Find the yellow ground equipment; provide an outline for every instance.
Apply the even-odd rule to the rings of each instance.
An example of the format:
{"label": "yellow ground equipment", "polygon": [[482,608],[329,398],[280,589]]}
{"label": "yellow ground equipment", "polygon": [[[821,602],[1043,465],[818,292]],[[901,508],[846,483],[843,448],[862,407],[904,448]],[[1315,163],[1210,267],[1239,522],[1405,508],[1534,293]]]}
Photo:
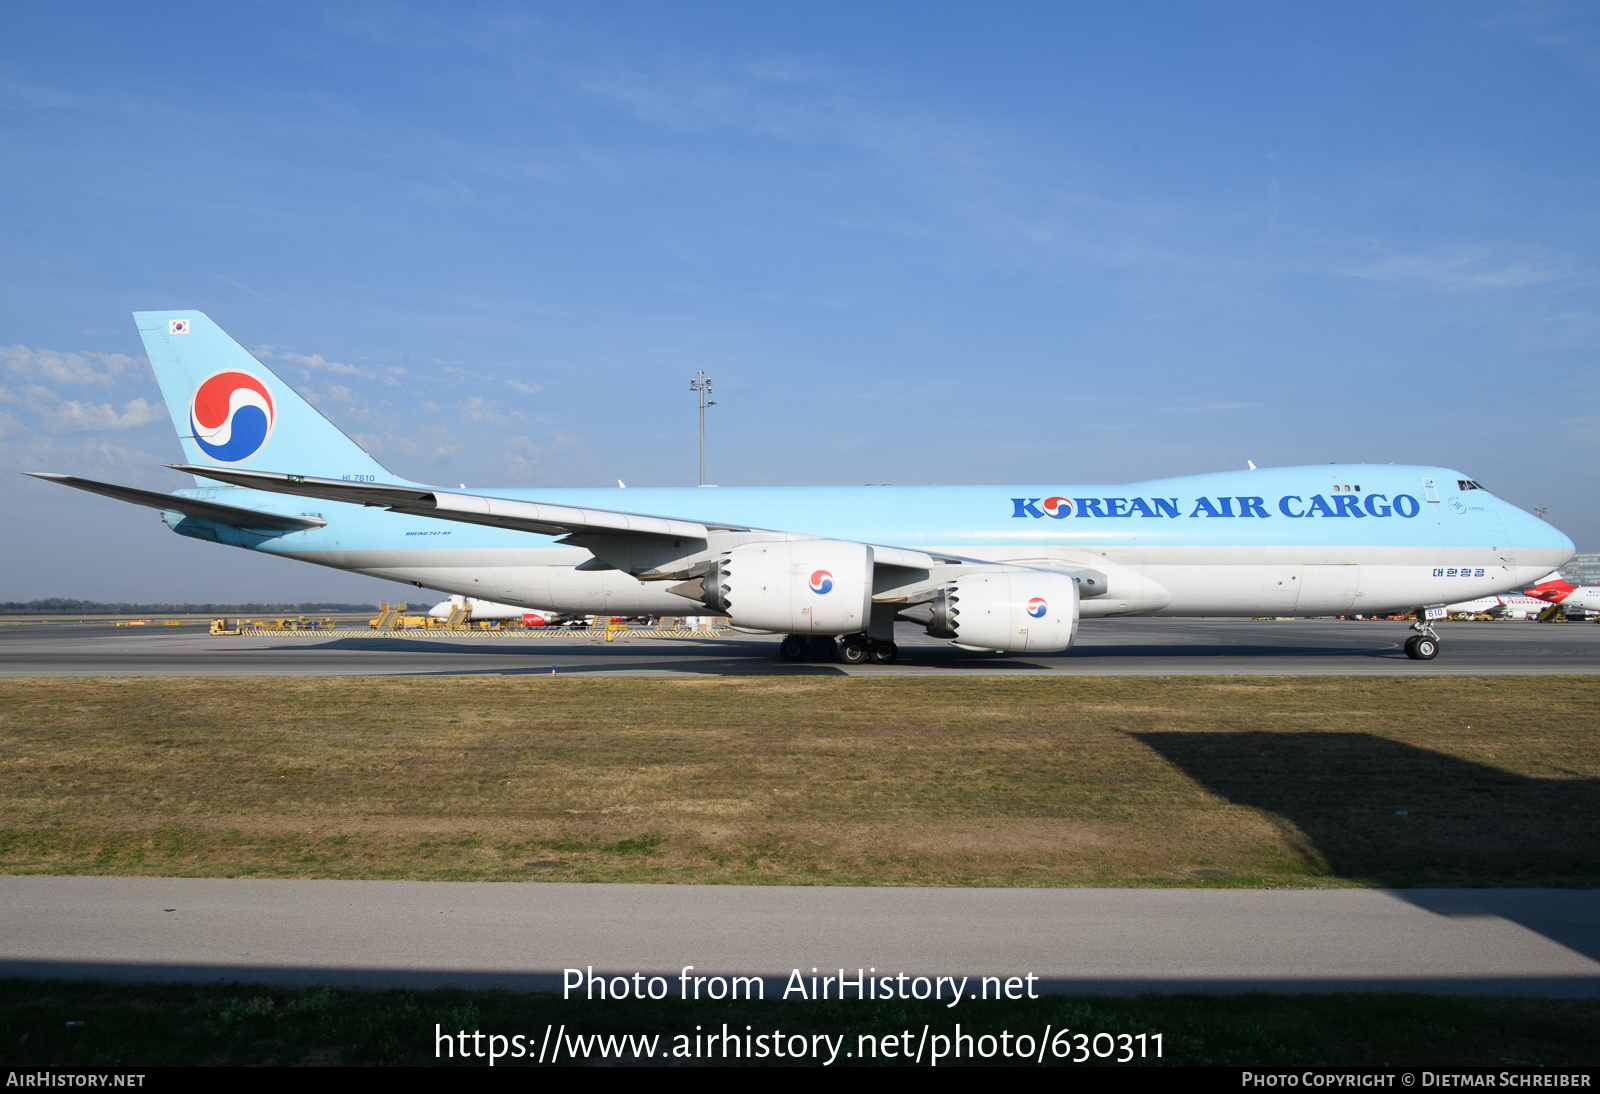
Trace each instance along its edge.
{"label": "yellow ground equipment", "polygon": [[388,630],[402,625],[400,620],[408,605],[403,601],[392,608],[388,603],[380,603],[380,616],[369,621],[369,627],[378,630]]}
{"label": "yellow ground equipment", "polygon": [[446,619],[429,615],[426,619],[426,626],[430,629],[457,630],[470,627],[470,608],[463,606],[454,606]]}

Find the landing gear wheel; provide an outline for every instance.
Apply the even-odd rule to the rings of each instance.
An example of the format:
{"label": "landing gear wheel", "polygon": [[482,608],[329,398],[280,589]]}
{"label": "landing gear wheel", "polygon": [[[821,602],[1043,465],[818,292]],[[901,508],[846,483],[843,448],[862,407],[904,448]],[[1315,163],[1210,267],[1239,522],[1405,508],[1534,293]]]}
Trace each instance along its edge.
{"label": "landing gear wheel", "polygon": [[796,662],[804,661],[809,654],[809,643],[806,638],[796,635],[788,635],[780,644],[780,655],[785,661]]}
{"label": "landing gear wheel", "polygon": [[1431,660],[1437,657],[1439,652],[1439,643],[1435,637],[1420,634],[1411,636],[1405,643],[1405,651],[1408,657],[1415,660]]}
{"label": "landing gear wheel", "polygon": [[872,645],[870,649],[870,657],[874,663],[882,665],[894,664],[898,659],[898,648],[894,642],[880,642]]}
{"label": "landing gear wheel", "polygon": [[868,657],[868,647],[858,638],[848,638],[839,648],[839,658],[844,664],[857,665],[864,663]]}
{"label": "landing gear wheel", "polygon": [[1404,648],[1408,657],[1415,660],[1432,660],[1438,656],[1440,644],[1438,635],[1431,622],[1425,617],[1423,612],[1419,609],[1417,621],[1411,626],[1415,633],[1406,642]]}
{"label": "landing gear wheel", "polygon": [[819,662],[830,662],[834,660],[838,649],[835,639],[829,635],[828,637],[811,637],[808,641],[810,659]]}

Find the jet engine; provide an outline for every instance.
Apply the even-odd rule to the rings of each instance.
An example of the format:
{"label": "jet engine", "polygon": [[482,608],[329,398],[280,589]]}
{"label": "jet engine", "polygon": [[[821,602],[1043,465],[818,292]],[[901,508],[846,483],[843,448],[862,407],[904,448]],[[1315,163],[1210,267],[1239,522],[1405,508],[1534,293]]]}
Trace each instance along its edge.
{"label": "jet engine", "polygon": [[1023,652],[1059,652],[1070,648],[1074,642],[1079,618],[1079,592],[1076,580],[1066,575],[1035,571],[967,574],[957,579],[928,605],[927,631],[931,636],[950,639],[962,648]]}
{"label": "jet engine", "polygon": [[791,634],[836,635],[866,631],[870,620],[874,561],[871,547],[859,543],[818,539],[749,543],[738,546],[717,562],[716,568],[697,580],[673,587],[670,591],[701,601],[715,611],[726,614],[737,628]]}

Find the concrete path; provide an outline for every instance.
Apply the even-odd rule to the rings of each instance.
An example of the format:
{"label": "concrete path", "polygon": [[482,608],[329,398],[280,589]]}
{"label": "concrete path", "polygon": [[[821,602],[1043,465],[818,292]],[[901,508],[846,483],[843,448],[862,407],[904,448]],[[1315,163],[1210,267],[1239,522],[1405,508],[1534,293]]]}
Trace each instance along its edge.
{"label": "concrete path", "polygon": [[608,975],[661,974],[676,988],[683,966],[696,966],[693,975],[763,975],[769,998],[781,993],[791,971],[876,969],[879,975],[973,977],[1037,977],[1036,990],[1062,992],[1383,990],[1600,997],[1600,892],[1564,890],[1447,890],[951,889],[242,880],[0,876],[0,975],[190,981],[224,979],[292,984],[559,989],[564,968],[593,968]]}

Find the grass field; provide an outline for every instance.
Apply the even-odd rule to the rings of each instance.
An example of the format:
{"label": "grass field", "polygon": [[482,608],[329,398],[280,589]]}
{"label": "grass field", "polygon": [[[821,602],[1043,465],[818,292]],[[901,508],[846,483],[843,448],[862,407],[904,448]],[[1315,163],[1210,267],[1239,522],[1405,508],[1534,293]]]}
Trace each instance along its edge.
{"label": "grass field", "polygon": [[1600,882],[1600,682],[1592,677],[1427,678],[715,678],[163,678],[11,679],[0,682],[0,869],[6,873],[916,885],[1594,885]]}
{"label": "grass field", "polygon": [[[535,1057],[550,1025],[588,1046],[590,1063],[603,1062],[592,1036],[656,1034],[655,1059],[701,1029],[806,1035],[844,1035],[834,1066],[860,1064],[861,1037],[910,1033],[915,1048],[924,1025],[953,1041],[957,1021],[967,1035],[1026,1034],[1037,1043],[1048,1030],[1086,1033],[1086,1045],[1054,1041],[1069,1059],[1046,1054],[1046,1064],[1109,1063],[1123,1053],[1136,1065],[1515,1067],[1593,1066],[1600,1037],[1600,1001],[1353,994],[1339,995],[1150,996],[1127,999],[1056,997],[984,1005],[959,1016],[940,1004],[905,1002],[563,1002],[558,996],[487,991],[374,992],[225,985],[108,985],[78,982],[0,981],[0,1040],[10,1067],[68,1066],[127,1069],[163,1065],[346,1064],[485,1066],[484,1057],[438,1059],[435,1030],[524,1035]],[[990,1044],[984,1066],[1023,1064]],[[1093,1058],[1095,1033],[1112,1034],[1097,1044],[1112,1060]],[[1145,1059],[1136,1058],[1134,1038],[1143,1033]],[[1159,1060],[1148,1035],[1162,1034]],[[793,1064],[769,1055],[756,1064]],[[487,1054],[487,1040],[467,1045]],[[877,1064],[905,1064],[878,1056]]]}

